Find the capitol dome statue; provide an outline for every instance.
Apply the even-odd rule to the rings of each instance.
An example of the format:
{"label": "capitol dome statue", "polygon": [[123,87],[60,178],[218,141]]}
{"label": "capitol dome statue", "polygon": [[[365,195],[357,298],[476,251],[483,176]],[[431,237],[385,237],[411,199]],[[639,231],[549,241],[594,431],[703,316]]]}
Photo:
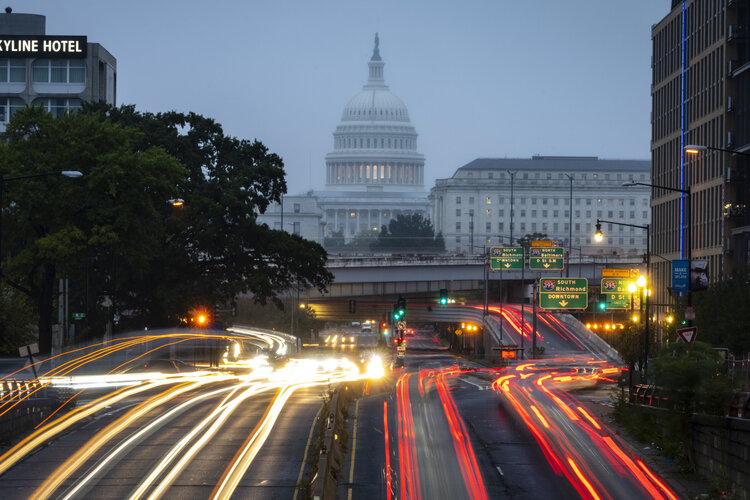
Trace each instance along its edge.
{"label": "capitol dome statue", "polygon": [[385,84],[383,74],[384,63],[379,54],[379,39],[376,33],[374,50],[369,63],[369,77],[361,92],[355,95],[345,106],[340,122],[334,133],[334,151],[326,155],[326,190],[385,192],[408,192],[424,188],[424,156],[417,152],[417,134],[410,121],[407,107]]}

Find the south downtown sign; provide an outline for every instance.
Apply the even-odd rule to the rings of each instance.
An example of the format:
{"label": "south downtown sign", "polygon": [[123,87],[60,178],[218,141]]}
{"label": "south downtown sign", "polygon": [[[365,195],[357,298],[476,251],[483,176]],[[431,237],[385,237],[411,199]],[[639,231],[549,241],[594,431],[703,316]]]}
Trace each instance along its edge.
{"label": "south downtown sign", "polygon": [[540,278],[539,283],[539,304],[542,309],[586,309],[588,305],[588,280],[585,278]]}

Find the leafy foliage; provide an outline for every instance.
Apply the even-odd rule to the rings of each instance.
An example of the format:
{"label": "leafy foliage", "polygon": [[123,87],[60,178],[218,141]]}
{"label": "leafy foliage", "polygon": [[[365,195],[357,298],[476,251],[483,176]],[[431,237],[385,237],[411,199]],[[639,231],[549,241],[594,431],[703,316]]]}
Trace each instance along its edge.
{"label": "leafy foliage", "polygon": [[696,307],[696,317],[695,324],[698,328],[700,339],[718,347],[726,347],[737,355],[750,352],[750,337],[748,333],[750,329],[750,285],[740,277],[733,277],[712,284],[707,290],[693,294],[693,300]]}
{"label": "leafy foliage", "polygon": [[[54,117],[37,107],[14,113],[0,148],[0,167],[5,178],[32,173],[79,169],[85,176],[79,180],[45,177],[7,184],[3,215],[8,224],[3,227],[3,267],[9,283],[35,301],[39,316],[40,350],[49,350],[56,279],[63,276],[71,278],[73,294],[72,306],[88,313],[85,327],[98,336],[115,311],[122,311],[124,327],[175,324],[193,308],[228,302],[246,292],[257,302],[282,304],[279,295],[290,287],[314,287],[323,291],[333,276],[325,269],[326,253],[320,245],[255,222],[257,217],[286,190],[283,161],[259,142],[227,137],[217,122],[193,113],[139,114],[132,105],[119,108],[99,104],[86,106],[83,112]],[[184,206],[177,210],[166,201],[177,197],[185,200]],[[100,308],[104,296],[111,300],[111,308]]]}
{"label": "leafy foliage", "polygon": [[721,414],[725,411],[731,396],[731,386],[722,372],[722,361],[720,356],[709,344],[702,342],[695,342],[689,345],[682,342],[675,342],[664,348],[657,359],[652,364],[655,383],[661,389],[685,412],[699,411],[705,413],[716,413]]}
{"label": "leafy foliage", "polygon": [[378,240],[371,245],[372,250],[390,251],[427,252],[441,252],[445,250],[445,244],[441,234],[435,235],[433,225],[430,221],[419,214],[405,215],[401,214],[384,226],[378,236]]}

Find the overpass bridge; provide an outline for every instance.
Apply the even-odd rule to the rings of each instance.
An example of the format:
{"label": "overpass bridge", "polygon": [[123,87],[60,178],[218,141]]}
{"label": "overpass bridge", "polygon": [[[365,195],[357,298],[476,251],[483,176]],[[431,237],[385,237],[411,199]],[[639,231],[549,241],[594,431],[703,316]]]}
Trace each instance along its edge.
{"label": "overpass bridge", "polygon": [[452,292],[480,291],[485,289],[485,274],[489,290],[500,290],[502,280],[503,296],[509,298],[529,296],[528,291],[523,289],[522,283],[530,284],[536,277],[587,277],[590,284],[598,284],[602,267],[638,267],[645,271],[642,255],[603,255],[583,255],[569,263],[571,269],[560,271],[532,271],[527,268],[523,271],[488,271],[485,256],[435,255],[402,255],[351,257],[330,257],[326,267],[334,274],[334,281],[325,295],[313,290],[305,290],[300,295],[301,300],[337,300],[353,298],[381,297],[391,299],[399,296],[436,296],[440,289],[445,288]]}

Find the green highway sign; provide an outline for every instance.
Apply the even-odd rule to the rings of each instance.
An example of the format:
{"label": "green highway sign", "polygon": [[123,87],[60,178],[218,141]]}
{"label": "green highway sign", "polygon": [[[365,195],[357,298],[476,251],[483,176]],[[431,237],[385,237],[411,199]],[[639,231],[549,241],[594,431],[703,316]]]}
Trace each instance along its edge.
{"label": "green highway sign", "polygon": [[501,270],[519,270],[523,268],[524,264],[524,247],[490,247],[490,269],[494,271]]}
{"label": "green highway sign", "polygon": [[529,250],[529,269],[536,270],[560,270],[564,269],[564,248],[560,247],[531,247]]}
{"label": "green highway sign", "polygon": [[85,313],[79,312],[78,313],[74,312],[73,314],[72,312],[72,319],[75,320],[81,320],[85,318]]}
{"label": "green highway sign", "polygon": [[588,280],[585,278],[540,278],[539,283],[539,304],[542,309],[586,309],[588,304]]}
{"label": "green highway sign", "polygon": [[601,293],[606,294],[629,294],[628,287],[633,280],[629,278],[601,278]]}
{"label": "green highway sign", "polygon": [[606,301],[606,305],[608,310],[613,309],[630,309],[630,293],[623,294],[615,293],[605,293]]}

